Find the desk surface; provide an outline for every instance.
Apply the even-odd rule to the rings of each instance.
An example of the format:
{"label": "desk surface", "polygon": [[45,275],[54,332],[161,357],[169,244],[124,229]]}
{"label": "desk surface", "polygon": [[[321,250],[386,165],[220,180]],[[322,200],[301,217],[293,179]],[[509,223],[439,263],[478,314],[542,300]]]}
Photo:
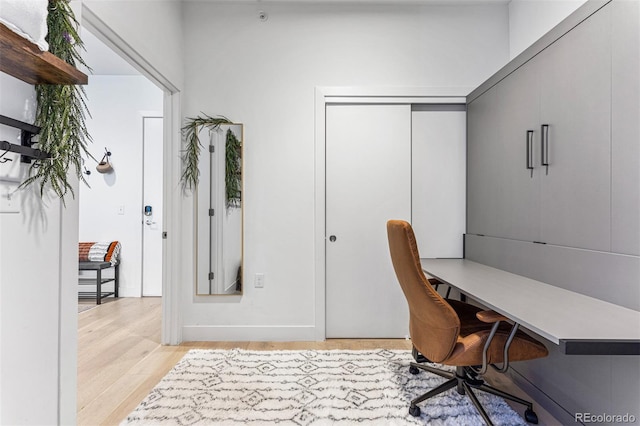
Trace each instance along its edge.
{"label": "desk surface", "polygon": [[561,345],[566,354],[637,354],[640,347],[640,312],[531,279],[464,259],[421,259],[422,268],[428,275],[436,278],[456,288],[469,297],[522,325],[554,343]]}

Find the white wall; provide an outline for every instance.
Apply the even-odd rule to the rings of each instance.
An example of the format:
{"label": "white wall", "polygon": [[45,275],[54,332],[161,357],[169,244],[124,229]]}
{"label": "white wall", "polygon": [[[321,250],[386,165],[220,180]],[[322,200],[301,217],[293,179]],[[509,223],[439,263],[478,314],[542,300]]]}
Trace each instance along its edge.
{"label": "white wall", "polygon": [[[315,303],[314,200],[314,93],[317,86],[419,87],[424,86],[476,86],[508,61],[508,13],[506,5],[451,7],[395,5],[383,6],[265,4],[259,5],[270,15],[265,23],[258,19],[258,7],[250,4],[218,4],[203,2],[186,2],[184,6],[185,30],[185,77],[184,116],[194,116],[202,112],[213,115],[220,114],[245,125],[245,277],[244,296],[236,298],[195,298],[192,270],[185,271],[182,289],[183,339],[314,339]],[[192,198],[184,201],[183,215],[184,259],[193,259]],[[253,276],[259,272],[265,273],[265,288],[253,288]]]}
{"label": "white wall", "polygon": [[509,6],[510,59],[514,58],[573,12],[588,0],[572,0],[552,1],[530,0],[510,0]]}
{"label": "white wall", "polygon": [[[76,416],[77,334],[77,284],[78,202],[68,197],[65,209],[57,199],[48,199],[44,204],[29,190],[23,197],[21,214],[0,214],[0,424],[75,424]],[[96,6],[96,15],[121,33],[122,39],[146,58],[150,66],[177,88],[182,87],[182,63],[181,59],[182,31],[180,3],[148,1],[135,2],[113,1]],[[0,72],[0,114],[31,122],[34,114],[33,87]],[[0,164],[0,177],[8,173],[18,178],[24,174],[24,166],[17,166]],[[18,134],[0,125],[1,139],[15,141]],[[15,187],[13,183],[0,182],[0,194],[8,187]],[[81,20],[79,2],[72,2],[77,18]],[[179,144],[175,141],[170,149],[173,155],[178,156]],[[179,102],[174,102],[174,113],[179,113]],[[78,186],[71,178],[77,195]],[[180,268],[173,268],[172,274],[178,273]],[[172,116],[171,124],[178,121]]]}
{"label": "white wall", "polygon": [[[0,424],[71,424],[75,422],[77,338],[77,303],[74,283],[77,276],[77,203],[68,195],[65,209],[60,201],[45,194],[45,202],[39,199],[39,188],[33,187],[15,194],[13,200],[17,201],[19,213],[0,213]],[[34,87],[0,72],[0,114],[33,124],[35,114],[35,94]],[[28,165],[20,164],[19,155],[9,154],[14,161],[0,165],[0,194],[4,195],[9,191],[13,192],[26,175]],[[0,125],[0,139],[19,144],[19,131]],[[71,176],[71,182],[77,194],[77,184]]]}
{"label": "white wall", "polygon": [[[90,76],[86,92],[92,118],[87,121],[87,127],[93,139],[90,151],[99,162],[107,146],[112,155],[110,159],[115,171],[108,174],[100,174],[95,170],[96,163],[90,160],[86,163],[92,174],[85,177],[90,186],[81,185],[79,199],[79,241],[120,241],[122,245],[120,273],[120,297],[139,297],[141,293],[142,261],[142,180],[143,166],[142,141],[143,131],[142,112],[163,112],[163,92],[143,76]],[[119,214],[118,208],[123,206],[124,214]]]}
{"label": "white wall", "polygon": [[181,2],[176,0],[142,0],[138,1],[118,0],[83,0],[83,5],[91,11],[108,27],[127,43],[129,47],[143,58],[160,74],[180,90],[182,86],[182,50],[183,46],[182,29],[182,13]]}

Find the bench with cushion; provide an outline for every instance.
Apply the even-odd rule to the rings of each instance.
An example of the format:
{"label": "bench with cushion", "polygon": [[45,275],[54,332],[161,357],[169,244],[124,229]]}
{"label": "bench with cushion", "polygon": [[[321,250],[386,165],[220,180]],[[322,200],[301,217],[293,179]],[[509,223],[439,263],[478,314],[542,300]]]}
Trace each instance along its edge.
{"label": "bench with cushion", "polygon": [[[117,240],[110,242],[79,242],[79,271],[95,271],[95,277],[80,277],[79,284],[88,284],[95,285],[97,291],[93,292],[79,292],[78,297],[81,299],[95,298],[96,304],[100,304],[103,298],[111,296],[118,297],[119,277],[119,258],[121,246]],[[102,271],[110,268],[114,268],[114,273],[113,278],[103,278]],[[109,282],[113,282],[113,291],[103,291],[102,285]]]}

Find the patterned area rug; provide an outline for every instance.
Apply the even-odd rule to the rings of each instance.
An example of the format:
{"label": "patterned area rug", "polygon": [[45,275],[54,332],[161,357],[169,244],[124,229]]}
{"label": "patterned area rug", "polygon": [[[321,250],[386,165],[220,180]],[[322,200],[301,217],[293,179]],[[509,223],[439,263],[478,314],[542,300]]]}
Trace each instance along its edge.
{"label": "patterned area rug", "polygon": [[[421,404],[422,414],[418,419],[408,415],[409,400],[442,383],[444,379],[423,371],[414,376],[407,370],[412,358],[409,351],[389,350],[359,351],[314,350],[300,351],[248,351],[235,349],[231,350],[191,350],[162,380],[121,425],[156,425],[161,424],[184,425],[336,425],[364,424],[369,425],[480,425],[484,423],[467,397],[452,390]],[[479,391],[475,393],[496,425],[525,425],[525,421],[500,398]]]}

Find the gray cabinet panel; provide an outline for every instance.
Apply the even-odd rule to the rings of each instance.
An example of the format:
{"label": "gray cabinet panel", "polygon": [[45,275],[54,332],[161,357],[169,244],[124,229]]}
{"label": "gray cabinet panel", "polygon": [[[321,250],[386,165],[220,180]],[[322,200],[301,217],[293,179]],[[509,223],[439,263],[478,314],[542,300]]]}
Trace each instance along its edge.
{"label": "gray cabinet panel", "polygon": [[[640,80],[640,32],[638,18],[640,6],[638,2],[622,0],[610,3],[512,73],[468,105],[468,160],[467,233],[478,234],[526,241],[540,241],[555,245],[634,255],[640,255]],[[532,173],[525,168],[527,130],[533,130],[534,147],[533,151],[534,169]],[[542,165],[541,127],[549,125],[548,168]]]}
{"label": "gray cabinet panel", "polygon": [[557,246],[545,245],[507,239],[465,235],[465,258],[480,263],[520,275],[635,310],[640,310],[640,257]]}
{"label": "gray cabinet panel", "polygon": [[540,60],[541,92],[541,124],[549,124],[549,163],[548,172],[543,178],[541,197],[541,240],[546,243],[597,250],[610,251],[611,206],[610,201],[611,166],[610,162],[611,106],[611,32],[610,9],[605,7],[560,39],[536,58]]}
{"label": "gray cabinet panel", "polygon": [[[540,210],[539,206],[541,169],[539,163],[539,142],[540,138],[539,117],[539,91],[537,58],[533,58],[530,62],[521,67],[509,76],[498,87],[498,112],[500,116],[499,137],[499,149],[502,160],[497,164],[498,180],[495,187],[497,193],[494,208],[494,214],[500,225],[500,231],[492,235],[506,238],[530,241],[540,240]],[[531,131],[530,146],[530,163],[533,169],[527,169],[528,139],[527,131]]]}
{"label": "gray cabinet panel", "polygon": [[468,105],[467,116],[467,233],[494,235],[500,230],[500,222],[496,216],[497,186],[499,182],[499,176],[497,172],[498,165],[502,162],[498,137],[498,127],[500,120],[497,107],[496,89],[494,88]]}
{"label": "gray cabinet panel", "polygon": [[640,27],[639,23],[640,5],[638,1],[614,1],[611,6],[613,15],[612,40],[612,171],[611,193],[612,210],[611,251],[619,253],[640,255],[640,44]]}

